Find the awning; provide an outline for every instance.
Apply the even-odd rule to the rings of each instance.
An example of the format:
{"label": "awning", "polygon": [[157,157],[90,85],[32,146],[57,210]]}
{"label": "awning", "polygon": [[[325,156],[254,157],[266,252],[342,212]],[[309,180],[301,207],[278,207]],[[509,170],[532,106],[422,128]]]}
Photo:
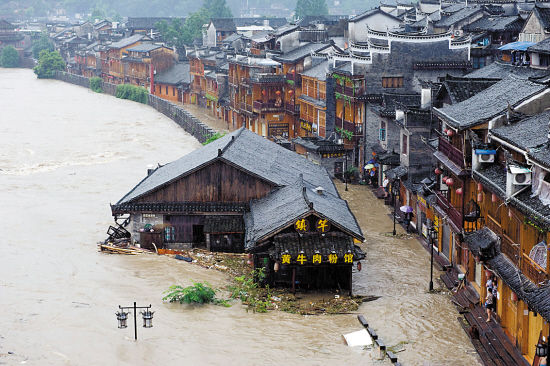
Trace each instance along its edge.
{"label": "awning", "polygon": [[281,260],[282,254],[289,254],[294,259],[300,254],[304,254],[310,264],[314,254],[320,254],[322,257],[322,263],[328,262],[328,256],[333,253],[337,255],[338,263],[344,263],[344,256],[348,253],[353,254],[353,261],[361,260],[365,258],[365,254],[358,246],[353,243],[352,237],[343,233],[331,232],[321,236],[316,233],[307,233],[300,235],[296,233],[279,234],[275,236],[273,241],[274,245],[270,250],[270,256],[276,260]]}
{"label": "awning", "polygon": [[454,174],[457,176],[465,176],[469,175],[468,171],[467,171],[459,166],[448,158],[444,153],[440,151],[436,151],[433,155],[439,161]]}
{"label": "awning", "polygon": [[404,176],[408,173],[408,171],[407,167],[402,166],[398,166],[398,167],[391,169],[385,171],[385,173],[388,178],[388,179],[393,180],[398,179]]}
{"label": "awning", "polygon": [[478,257],[483,261],[493,259],[497,254],[497,243],[499,242],[499,238],[493,231],[486,227],[482,227],[484,228],[478,230],[471,233],[466,234],[464,240],[473,254]]}
{"label": "awning", "polygon": [[510,43],[509,43],[498,48],[499,50],[503,51],[508,50],[525,51],[531,46],[535,44],[534,42],[518,41]]}

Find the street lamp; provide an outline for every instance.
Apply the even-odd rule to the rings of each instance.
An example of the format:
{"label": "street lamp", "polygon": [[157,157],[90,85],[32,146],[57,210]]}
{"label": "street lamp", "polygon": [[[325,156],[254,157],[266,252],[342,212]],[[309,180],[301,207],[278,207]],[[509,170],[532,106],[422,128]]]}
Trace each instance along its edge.
{"label": "street lamp", "polygon": [[428,235],[428,239],[430,247],[430,251],[431,255],[430,260],[430,274],[429,291],[432,292],[433,290],[433,256],[434,258],[433,245],[434,241],[437,237],[437,230],[436,232],[434,225],[433,227],[433,222],[429,221]]}
{"label": "street lamp", "polygon": [[397,202],[397,198],[399,195],[399,180],[395,179],[392,183],[392,184],[391,188],[394,202],[393,223],[393,236],[397,235],[396,234],[396,218]]}
{"label": "street lamp", "polygon": [[137,309],[146,309],[141,313],[143,320],[143,328],[149,328],[153,327],[152,322],[154,312],[150,312],[151,305],[147,306],[137,306],[135,301],[133,306],[129,306],[123,307],[119,305],[120,310],[116,314],[118,322],[118,328],[120,329],[127,328],[127,320],[129,312],[124,310],[133,310],[134,320],[134,330],[135,340],[137,340]]}
{"label": "street lamp", "polygon": [[345,151],[345,168],[344,172],[345,184],[345,191],[348,191],[348,179],[347,172],[348,168],[347,151]]}

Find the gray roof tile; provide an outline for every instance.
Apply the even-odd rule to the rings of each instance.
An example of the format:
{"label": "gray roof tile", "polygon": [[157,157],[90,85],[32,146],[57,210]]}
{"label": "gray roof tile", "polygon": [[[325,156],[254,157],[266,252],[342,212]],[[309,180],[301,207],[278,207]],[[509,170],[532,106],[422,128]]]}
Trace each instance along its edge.
{"label": "gray roof tile", "polygon": [[544,145],[547,141],[547,134],[540,131],[547,131],[550,118],[550,111],[548,111],[543,113],[527,118],[513,124],[499,127],[491,130],[490,133],[495,136],[523,150],[528,151],[534,148]]}

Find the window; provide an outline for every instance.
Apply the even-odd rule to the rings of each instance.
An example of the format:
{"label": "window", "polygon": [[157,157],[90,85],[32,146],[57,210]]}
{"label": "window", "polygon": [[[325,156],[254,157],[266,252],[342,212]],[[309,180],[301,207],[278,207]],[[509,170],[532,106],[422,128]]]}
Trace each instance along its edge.
{"label": "window", "polygon": [[167,87],[166,85],[165,90],[166,95],[168,95],[168,85]]}
{"label": "window", "polygon": [[386,125],[385,121],[381,121],[380,125],[379,134],[379,140],[381,141],[385,141],[386,139]]}
{"label": "window", "polygon": [[385,88],[402,88],[403,86],[403,77],[382,77],[382,87]]}
{"label": "window", "polygon": [[403,133],[402,142],[402,154],[407,154],[408,152],[408,136],[404,134]]}
{"label": "window", "polygon": [[172,86],[173,96],[175,96],[175,88],[173,87]]}

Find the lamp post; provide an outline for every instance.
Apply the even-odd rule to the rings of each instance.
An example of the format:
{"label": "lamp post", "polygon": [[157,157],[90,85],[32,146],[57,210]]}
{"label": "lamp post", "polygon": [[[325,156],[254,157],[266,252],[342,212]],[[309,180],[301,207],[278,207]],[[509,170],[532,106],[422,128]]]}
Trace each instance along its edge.
{"label": "lamp post", "polygon": [[348,166],[347,151],[343,150],[345,151],[345,168],[344,172],[345,184],[345,191],[348,191],[348,178],[347,174]]}
{"label": "lamp post", "polygon": [[134,332],[135,340],[137,340],[137,309],[145,309],[145,311],[141,312],[143,320],[143,328],[149,328],[153,327],[152,322],[154,312],[150,312],[151,305],[147,306],[137,306],[135,301],[133,306],[129,306],[123,307],[119,305],[120,310],[116,314],[118,322],[118,328],[121,329],[127,328],[127,320],[129,312],[124,310],[133,310],[134,320]]}
{"label": "lamp post", "polygon": [[396,217],[397,203],[397,199],[399,195],[399,182],[396,178],[392,183],[392,192],[394,203],[393,222],[393,236],[397,235],[396,234]]}
{"label": "lamp post", "polygon": [[434,227],[432,222],[430,220],[428,231],[428,236],[431,256],[430,257],[430,274],[429,291],[432,292],[433,290],[433,257],[434,259],[433,245],[434,241],[437,236],[437,232]]}

